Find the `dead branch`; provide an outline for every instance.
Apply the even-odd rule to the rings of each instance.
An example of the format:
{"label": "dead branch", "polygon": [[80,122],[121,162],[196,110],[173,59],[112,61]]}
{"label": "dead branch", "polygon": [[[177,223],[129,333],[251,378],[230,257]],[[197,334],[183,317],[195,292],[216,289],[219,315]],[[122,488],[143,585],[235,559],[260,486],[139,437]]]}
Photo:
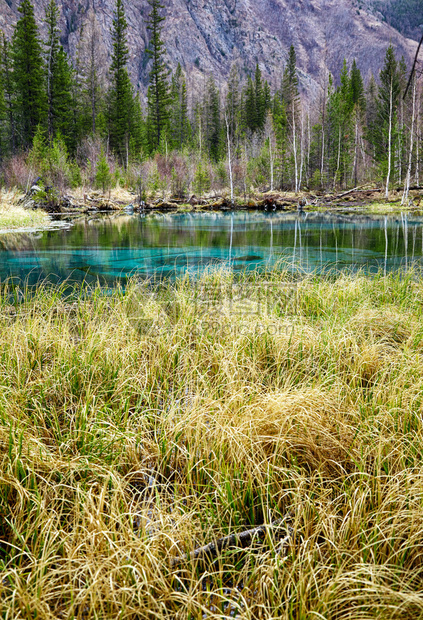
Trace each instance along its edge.
{"label": "dead branch", "polygon": [[357,187],[337,195],[334,198],[338,199],[346,196],[352,193],[356,192],[357,193],[359,192],[368,193],[381,191],[377,188],[373,189],[362,189],[361,187]]}
{"label": "dead branch", "polygon": [[403,98],[403,100],[405,100],[407,96],[415,71],[418,58],[421,47],[423,43],[423,34],[422,37],[419,43],[416,53],[412,69],[406,89]]}
{"label": "dead branch", "polygon": [[279,553],[285,550],[288,546],[293,534],[293,530],[290,526],[284,525],[285,519],[280,519],[268,525],[261,525],[252,529],[238,533],[231,534],[194,550],[189,553],[171,560],[171,566],[174,568],[190,560],[195,560],[203,564],[209,563],[216,559],[219,554],[224,550],[231,549],[245,549],[250,547],[257,542],[263,542],[267,534],[279,542],[277,549]]}

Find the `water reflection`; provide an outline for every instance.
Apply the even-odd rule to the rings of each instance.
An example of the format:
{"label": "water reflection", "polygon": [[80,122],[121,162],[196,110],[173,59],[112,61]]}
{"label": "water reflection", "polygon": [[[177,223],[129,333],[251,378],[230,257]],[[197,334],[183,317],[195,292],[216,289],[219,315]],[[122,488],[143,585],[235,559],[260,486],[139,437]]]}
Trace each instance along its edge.
{"label": "water reflection", "polygon": [[137,274],[142,277],[172,277],[189,272],[194,274],[212,265],[228,266],[237,271],[260,268],[281,263],[293,270],[305,272],[333,269],[364,269],[368,274],[381,270],[385,273],[398,268],[408,268],[414,261],[421,262],[423,255],[423,218],[406,215],[373,217],[354,214],[347,215],[246,212],[242,213],[154,214],[143,216],[120,216],[84,220],[68,230],[57,230],[35,235],[5,235],[0,238],[0,276],[2,280],[11,277],[28,280],[32,284],[42,279],[60,281],[69,277],[75,280],[101,281],[110,284],[126,280],[127,276]]}

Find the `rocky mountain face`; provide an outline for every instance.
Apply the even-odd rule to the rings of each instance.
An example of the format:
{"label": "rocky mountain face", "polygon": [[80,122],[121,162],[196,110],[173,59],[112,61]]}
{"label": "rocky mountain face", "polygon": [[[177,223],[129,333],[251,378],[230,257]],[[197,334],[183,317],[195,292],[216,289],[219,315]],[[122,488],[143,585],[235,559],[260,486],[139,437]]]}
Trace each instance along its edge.
{"label": "rocky mountain face", "polygon": [[[237,63],[242,74],[247,75],[258,63],[265,77],[275,86],[279,85],[290,44],[296,47],[301,86],[313,96],[317,96],[326,80],[328,70],[338,77],[344,57],[350,62],[355,58],[365,77],[380,70],[388,44],[393,44],[399,57],[403,55],[409,65],[416,48],[416,43],[402,35],[373,12],[357,5],[357,0],[164,0],[166,19],[163,37],[167,47],[169,64],[172,69],[180,62],[196,89],[200,89],[208,75],[213,74],[217,82],[223,83],[228,76],[232,63]],[[62,42],[74,59],[80,51],[81,34],[94,14],[99,34],[98,46],[105,51],[104,57],[110,56],[112,47],[111,30],[115,0],[58,0],[61,10]],[[145,52],[149,40],[145,21],[149,11],[148,0],[127,0],[125,7],[128,24],[128,39],[130,50],[130,71],[135,84],[144,89],[148,79],[149,59]],[[0,0],[0,28],[10,35],[17,16],[18,0]],[[41,26],[47,0],[37,0],[34,6]]]}

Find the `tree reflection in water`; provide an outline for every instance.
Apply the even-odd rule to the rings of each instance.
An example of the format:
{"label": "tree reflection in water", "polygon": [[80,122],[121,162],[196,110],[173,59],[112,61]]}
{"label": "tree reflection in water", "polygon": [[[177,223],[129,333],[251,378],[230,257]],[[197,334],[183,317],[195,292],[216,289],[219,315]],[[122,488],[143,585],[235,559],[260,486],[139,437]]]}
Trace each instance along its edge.
{"label": "tree reflection in water", "polygon": [[[423,255],[423,218],[406,214],[395,216],[371,216],[352,214],[231,212],[227,213],[184,213],[90,218],[76,224],[69,230],[57,230],[35,235],[0,235],[0,279],[12,277],[33,283],[46,278],[55,282],[70,278],[78,281],[101,282],[112,286],[117,282],[125,283],[127,277],[136,274],[140,277],[157,278],[180,276],[187,272],[195,274],[213,266],[226,266],[237,271],[261,269],[278,264],[293,271],[309,272],[347,269],[352,270],[362,269],[368,273],[379,271],[386,273],[394,269],[407,268],[415,262],[421,263]],[[422,238],[421,248],[418,240],[420,234]]]}

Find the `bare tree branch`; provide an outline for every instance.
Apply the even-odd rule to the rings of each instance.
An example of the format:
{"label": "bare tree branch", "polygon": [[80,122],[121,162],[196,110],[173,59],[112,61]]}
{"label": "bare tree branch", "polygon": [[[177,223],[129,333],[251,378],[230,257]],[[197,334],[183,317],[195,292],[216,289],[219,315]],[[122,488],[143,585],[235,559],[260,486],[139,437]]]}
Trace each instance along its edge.
{"label": "bare tree branch", "polygon": [[407,86],[405,92],[403,99],[405,100],[414,75],[418,58],[421,47],[423,43],[423,34],[417,49],[412,69]]}
{"label": "bare tree branch", "polygon": [[240,533],[235,533],[219,539],[180,557],[173,558],[170,565],[174,568],[190,560],[196,560],[204,564],[212,562],[223,550],[230,549],[244,549],[250,547],[256,542],[263,542],[268,534],[272,538],[279,541],[278,548],[280,552],[288,546],[293,534],[293,529],[284,524],[285,519],[280,519],[268,525],[262,525]]}

